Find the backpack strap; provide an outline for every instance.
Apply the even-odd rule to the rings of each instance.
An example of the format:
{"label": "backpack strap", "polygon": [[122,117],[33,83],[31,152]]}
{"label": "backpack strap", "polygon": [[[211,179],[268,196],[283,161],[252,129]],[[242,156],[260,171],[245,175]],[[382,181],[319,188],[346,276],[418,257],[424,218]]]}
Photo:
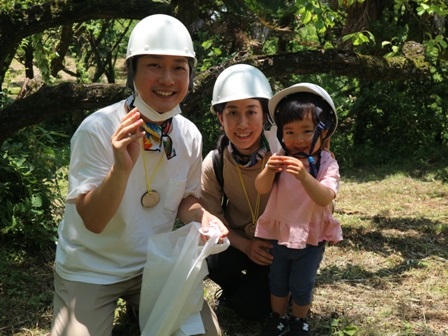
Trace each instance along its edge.
{"label": "backpack strap", "polygon": [[222,156],[219,152],[218,149],[214,149],[212,153],[212,159],[214,172],[217,180],[221,188],[222,190],[224,185],[223,174],[223,163]]}
{"label": "backpack strap", "polygon": [[223,169],[223,159],[221,153],[217,150],[219,149],[214,149],[212,152],[212,160],[214,172],[219,185],[220,185],[221,189],[223,195],[221,205],[224,211],[226,207],[228,199],[224,192],[224,188]]}

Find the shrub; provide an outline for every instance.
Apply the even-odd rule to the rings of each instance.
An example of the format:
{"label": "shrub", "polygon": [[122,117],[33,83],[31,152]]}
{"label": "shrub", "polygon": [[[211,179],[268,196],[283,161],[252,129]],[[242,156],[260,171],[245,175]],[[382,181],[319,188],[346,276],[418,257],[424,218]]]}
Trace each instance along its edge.
{"label": "shrub", "polygon": [[0,219],[0,239],[22,246],[40,248],[48,246],[50,242],[55,240],[57,227],[56,223],[61,217],[61,211],[63,203],[62,190],[60,183],[66,181],[65,170],[60,168],[67,165],[69,155],[66,148],[59,146],[58,141],[66,136],[55,132],[50,132],[39,126],[33,126],[22,130],[12,138],[8,139],[2,144],[0,162],[0,211],[2,215]]}

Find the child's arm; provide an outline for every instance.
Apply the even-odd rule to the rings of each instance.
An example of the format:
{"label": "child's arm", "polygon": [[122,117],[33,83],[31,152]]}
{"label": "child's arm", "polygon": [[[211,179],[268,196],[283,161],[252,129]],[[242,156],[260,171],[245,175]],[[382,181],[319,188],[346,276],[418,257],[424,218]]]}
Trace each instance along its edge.
{"label": "child's arm", "polygon": [[335,197],[335,192],[331,189],[322,184],[318,181],[308,172],[306,168],[301,161],[295,158],[291,157],[286,157],[284,163],[286,167],[286,172],[293,174],[302,184],[305,190],[311,199],[317,204],[324,207],[330,204]]}
{"label": "child's arm", "polygon": [[263,194],[267,194],[271,190],[275,177],[276,173],[282,171],[283,167],[284,167],[283,162],[283,156],[272,155],[269,159],[263,170],[260,172],[255,181],[255,186],[258,193]]}

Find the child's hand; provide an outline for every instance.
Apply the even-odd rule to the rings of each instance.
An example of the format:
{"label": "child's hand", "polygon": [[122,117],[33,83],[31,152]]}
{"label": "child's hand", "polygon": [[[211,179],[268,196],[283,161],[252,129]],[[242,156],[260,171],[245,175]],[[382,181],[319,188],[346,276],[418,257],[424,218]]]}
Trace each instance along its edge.
{"label": "child's hand", "polygon": [[308,173],[307,169],[301,160],[298,159],[293,157],[285,157],[284,161],[285,169],[286,172],[291,174],[295,176],[297,180],[302,181],[302,180]]}
{"label": "child's hand", "polygon": [[283,170],[284,166],[284,165],[283,161],[285,157],[284,156],[280,156],[273,154],[268,160],[267,164],[265,165],[265,169],[267,169],[270,173],[274,174]]}

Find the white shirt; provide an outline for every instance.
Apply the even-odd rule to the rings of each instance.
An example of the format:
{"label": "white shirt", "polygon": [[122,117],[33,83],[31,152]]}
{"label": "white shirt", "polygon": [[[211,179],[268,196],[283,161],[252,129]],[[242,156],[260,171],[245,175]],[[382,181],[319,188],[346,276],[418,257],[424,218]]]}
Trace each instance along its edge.
{"label": "white shirt", "polygon": [[[172,230],[176,217],[180,201],[189,195],[199,197],[201,185],[202,139],[200,132],[192,122],[180,115],[173,117],[173,130],[169,135],[172,139],[176,154],[174,158],[167,160],[164,152],[141,152],[129,178],[125,193],[117,212],[100,234],[96,234],[86,229],[74,203],[78,196],[98,187],[102,182],[114,163],[114,159],[111,138],[126,113],[125,102],[121,101],[97,111],[85,119],[75,133],[71,141],[71,156],[67,202],[64,217],[58,228],[59,236],[54,270],[62,277],[68,280],[97,284],[109,284],[127,280],[140,274],[146,261],[148,236]],[[147,184],[145,180],[145,159],[148,178],[152,175],[161,157],[160,165],[151,182],[151,188],[160,194],[160,204],[152,208],[144,208],[141,204],[141,197],[147,190]]]}

